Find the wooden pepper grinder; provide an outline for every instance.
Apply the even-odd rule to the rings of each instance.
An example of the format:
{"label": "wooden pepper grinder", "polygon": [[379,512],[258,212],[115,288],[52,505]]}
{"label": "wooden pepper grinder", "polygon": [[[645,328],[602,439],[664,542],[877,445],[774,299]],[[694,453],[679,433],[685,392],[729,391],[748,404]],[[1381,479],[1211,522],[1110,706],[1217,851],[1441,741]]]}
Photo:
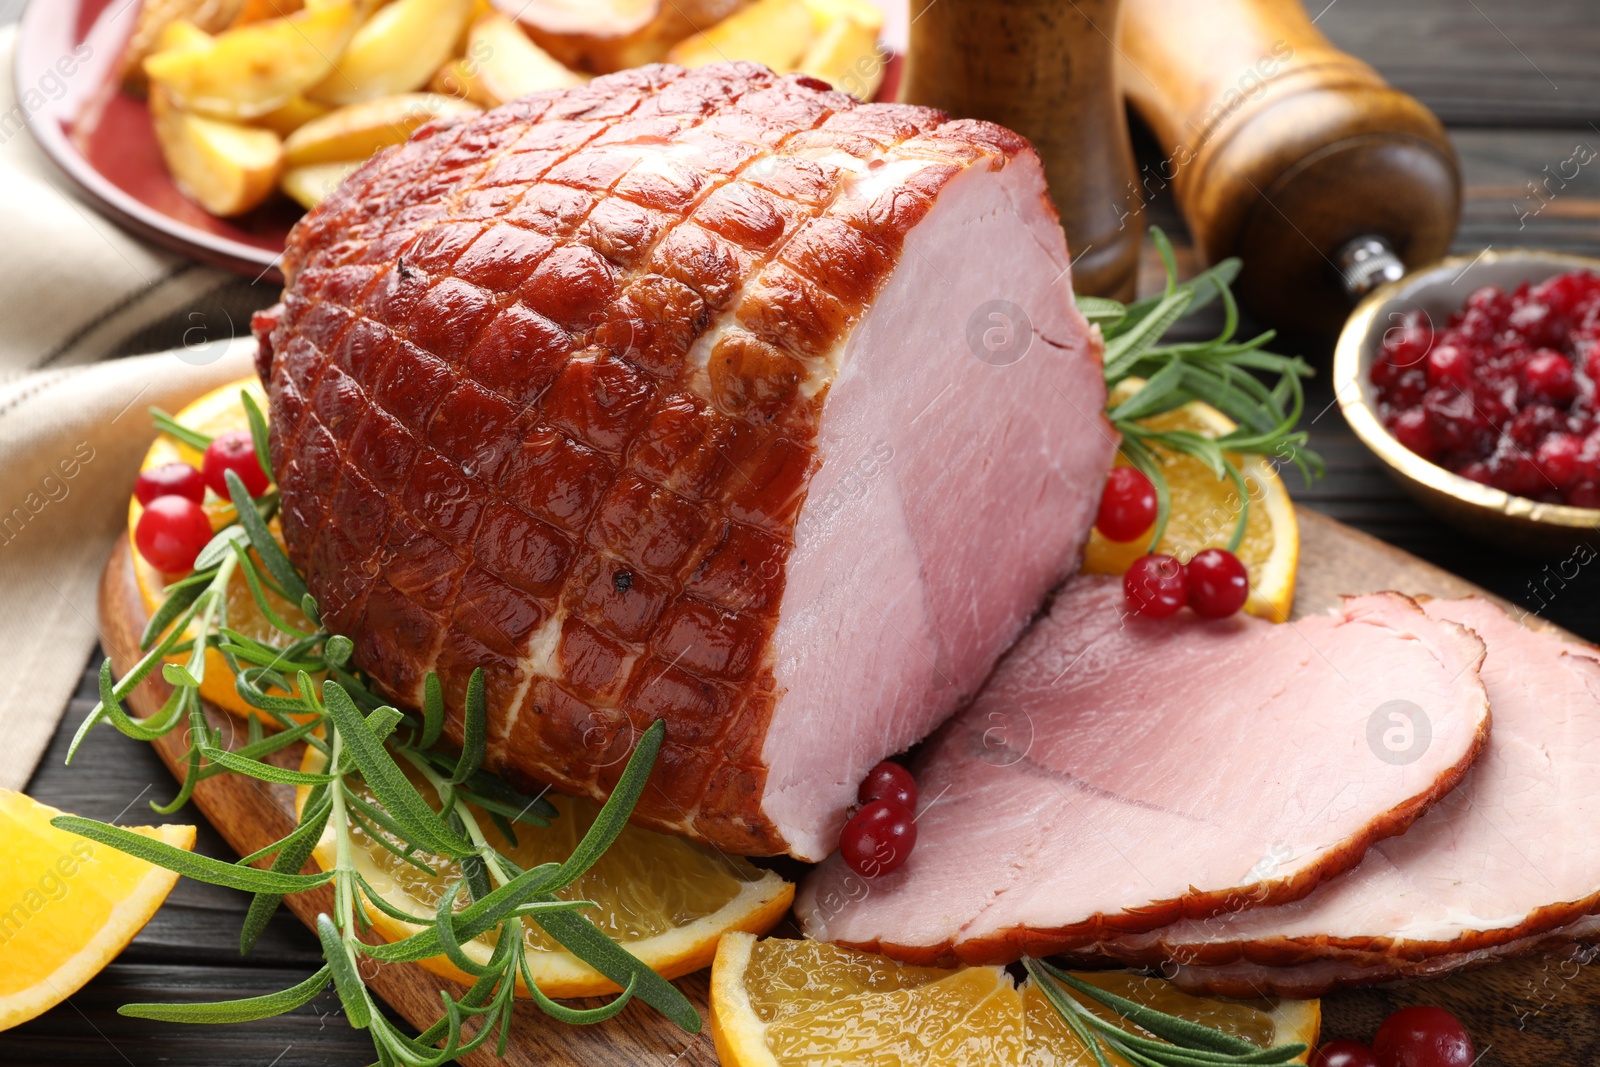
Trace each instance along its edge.
{"label": "wooden pepper grinder", "polygon": [[1336,329],[1347,315],[1353,297],[1447,252],[1460,214],[1461,184],[1456,156],[1439,120],[1415,99],[1390,87],[1371,67],[1331,46],[1295,0],[1126,0],[1121,38],[1122,82],[1133,106],[1152,129],[1169,158],[1140,175],[1148,195],[1169,182],[1202,255],[1210,263],[1234,254],[1244,260],[1237,293],[1254,313],[1275,324],[1318,331]]}
{"label": "wooden pepper grinder", "polygon": [[1132,299],[1144,226],[1113,43],[1116,38],[1120,0],[1014,0],[1000,5],[989,0],[911,0],[909,53],[901,96],[906,102],[937,107],[955,116],[995,121],[1030,138],[1042,157],[1051,196],[1062,218],[1074,264],[1072,285],[1078,293]]}

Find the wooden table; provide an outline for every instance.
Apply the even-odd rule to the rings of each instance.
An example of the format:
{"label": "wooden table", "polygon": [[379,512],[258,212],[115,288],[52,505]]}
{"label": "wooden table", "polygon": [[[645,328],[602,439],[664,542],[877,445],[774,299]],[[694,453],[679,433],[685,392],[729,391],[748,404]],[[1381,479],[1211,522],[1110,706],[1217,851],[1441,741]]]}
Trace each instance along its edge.
{"label": "wooden table", "polygon": [[[1449,124],[1466,173],[1466,209],[1456,251],[1525,245],[1600,255],[1600,159],[1562,188],[1552,179],[1542,208],[1530,189],[1583,145],[1600,152],[1600,7],[1583,0],[1307,0],[1312,11],[1326,4],[1318,23],[1337,43],[1373,63],[1396,85],[1419,96]],[[0,1037],[0,1060],[7,1064],[274,1067],[367,1063],[371,1054],[367,1037],[346,1027],[330,993],[286,1017],[261,1024],[205,1028],[122,1020],[115,1008],[131,1000],[255,995],[292,985],[321,964],[314,939],[288,914],[279,915],[249,957],[239,957],[236,940],[246,901],[243,895],[184,881],[147,928],[115,963],[59,1009]],[[1518,560],[1463,539],[1411,504],[1348,430],[1322,377],[1313,387],[1308,418],[1314,444],[1328,461],[1328,476],[1309,488],[1291,486],[1298,500],[1437,563],[1590,639],[1600,640],[1600,572],[1591,567],[1564,584],[1541,564]],[[152,822],[146,801],[171,798],[175,785],[153,752],[104,729],[89,739],[72,769],[61,766],[67,740],[94,702],[94,659],[29,793],[92,818]],[[1358,998],[1342,1000],[1330,1013],[1330,1028],[1371,1032],[1377,1007]],[[1325,370],[1332,338],[1293,336],[1276,347],[1302,353]],[[1183,230],[1169,201],[1151,204],[1150,218],[1178,236]],[[202,824],[198,849],[213,855],[232,857],[214,831]],[[1600,1030],[1598,1005],[1571,1024]],[[1144,137],[1140,151],[1153,158],[1154,145]],[[1147,263],[1146,282],[1156,277],[1156,265]],[[1498,1062],[1491,1048],[1479,1063]],[[676,1063],[704,1062],[687,1055]]]}

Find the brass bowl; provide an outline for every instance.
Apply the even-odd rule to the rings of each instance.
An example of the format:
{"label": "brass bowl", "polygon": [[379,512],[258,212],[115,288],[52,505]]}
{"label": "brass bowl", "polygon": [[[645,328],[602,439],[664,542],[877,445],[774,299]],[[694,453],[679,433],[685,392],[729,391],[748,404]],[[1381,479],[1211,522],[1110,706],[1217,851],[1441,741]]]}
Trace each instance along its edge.
{"label": "brass bowl", "polygon": [[1484,485],[1444,469],[1407,449],[1386,429],[1377,415],[1377,396],[1368,374],[1386,330],[1398,323],[1403,313],[1420,308],[1438,326],[1463,305],[1469,293],[1486,284],[1510,290],[1524,281],[1537,283],[1555,275],[1581,269],[1600,273],[1600,259],[1534,250],[1510,250],[1447,258],[1377,289],[1359,304],[1340,334],[1333,361],[1333,385],[1341,410],[1359,438],[1383,460],[1396,480],[1421,504],[1447,522],[1480,539],[1515,553],[1539,557],[1561,557],[1581,545],[1600,541],[1600,510],[1539,502]]}

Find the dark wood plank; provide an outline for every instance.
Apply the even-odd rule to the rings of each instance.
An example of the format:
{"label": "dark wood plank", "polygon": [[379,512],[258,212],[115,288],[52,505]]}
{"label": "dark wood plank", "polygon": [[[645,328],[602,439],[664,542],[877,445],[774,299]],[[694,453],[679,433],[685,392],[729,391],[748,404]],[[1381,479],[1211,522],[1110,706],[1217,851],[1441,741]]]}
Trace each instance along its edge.
{"label": "dark wood plank", "polygon": [[1591,58],[1600,52],[1600,8],[1588,0],[1302,0],[1320,28],[1339,46],[1373,64],[1392,84],[1418,97],[1451,126],[1486,125],[1521,127],[1532,125],[1585,127],[1596,118],[1595,103],[1600,97],[1600,73]]}

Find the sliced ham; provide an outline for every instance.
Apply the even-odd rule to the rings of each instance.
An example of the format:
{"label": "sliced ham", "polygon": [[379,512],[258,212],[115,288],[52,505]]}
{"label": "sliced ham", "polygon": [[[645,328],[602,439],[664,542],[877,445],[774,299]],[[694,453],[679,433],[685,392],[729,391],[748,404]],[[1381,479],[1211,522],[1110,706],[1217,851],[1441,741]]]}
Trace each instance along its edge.
{"label": "sliced ham", "polygon": [[[923,800],[916,848],[900,870],[867,883],[833,857],[810,875],[795,907],[809,935],[916,961],[993,962],[1090,946],[1107,938],[1234,909],[1295,899],[1357,862],[1370,842],[1400,833],[1460,780],[1487,737],[1490,712],[1477,669],[1484,646],[1461,625],[1429,617],[1410,599],[1390,593],[1354,598],[1333,612],[1278,626],[1248,616],[1206,623],[1189,614],[1158,621],[1123,616],[1119,581],[1086,578],[1073,581],[998,668],[977,699],[937,736],[915,767]],[[1382,758],[1370,737],[1373,716],[1399,700],[1417,706],[1431,722],[1431,740],[1408,761]]]}
{"label": "sliced ham", "polygon": [[433,124],[366,166],[291,233],[282,305],[258,319],[285,539],[332,629],[354,640],[356,661],[389,698],[416,707],[428,671],[441,676],[454,738],[470,673],[485,670],[490,717],[487,765],[511,778],[599,798],[612,787],[639,732],[664,719],[667,741],[636,818],[744,854],[827,855],[869,766],[921,739],[969,699],[1054,586],[1074,569],[1115,444],[1105,421],[1100,339],[1074,307],[1067,249],[1033,148],[1002,128],[903,105],[864,105],[815,81],[737,63],[690,71],[656,65],[525,98],[475,118]]}
{"label": "sliced ham", "polygon": [[[1294,997],[1379,976],[1434,974],[1535,946],[1549,933],[1600,909],[1600,850],[1581,846],[1600,817],[1600,652],[1521,625],[1485,599],[1428,601],[1428,616],[1468,626],[1488,646],[1482,673],[1495,719],[1490,741],[1463,784],[1404,834],[1375,845],[1357,868],[1294,903],[1191,922],[1104,944],[1105,953],[1127,961],[1181,963],[1186,973],[1221,967]],[[1195,973],[1190,981],[1223,981]]]}
{"label": "sliced ham", "polygon": [[1433,978],[1537,952],[1587,965],[1600,958],[1600,946],[1593,943],[1600,934],[1600,916],[1587,916],[1566,926],[1495,945],[1411,961],[1385,955],[1363,957],[1346,952],[1290,966],[1270,966],[1243,961],[1213,966],[1161,965],[1162,974],[1187,991],[1205,995],[1247,998],[1273,996],[1314,999],[1341,989],[1363,987],[1396,980]]}

